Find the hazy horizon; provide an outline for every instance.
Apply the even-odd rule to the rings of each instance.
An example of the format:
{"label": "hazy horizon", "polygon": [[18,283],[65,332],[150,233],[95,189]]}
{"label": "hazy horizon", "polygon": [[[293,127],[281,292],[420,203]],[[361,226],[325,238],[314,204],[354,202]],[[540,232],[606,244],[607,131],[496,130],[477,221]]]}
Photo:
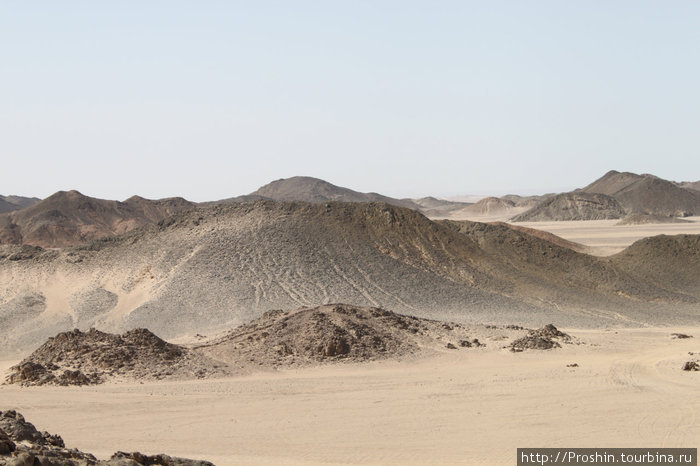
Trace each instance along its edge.
{"label": "hazy horizon", "polygon": [[376,192],[395,197],[525,194],[565,191],[586,185],[610,170],[650,173],[674,181],[700,180],[700,142],[696,135],[700,122],[700,65],[695,58],[700,40],[700,3],[685,1],[668,4],[644,1],[592,2],[446,2],[436,5],[413,1],[353,2],[349,4],[256,2],[252,3],[124,2],[109,4],[69,1],[0,4],[1,59],[0,132],[3,177],[0,193],[44,197],[60,190],[75,189],[94,197],[123,200],[135,194],[150,198],[181,196],[197,202],[246,194],[275,179],[301,175],[312,176],[362,192]]}

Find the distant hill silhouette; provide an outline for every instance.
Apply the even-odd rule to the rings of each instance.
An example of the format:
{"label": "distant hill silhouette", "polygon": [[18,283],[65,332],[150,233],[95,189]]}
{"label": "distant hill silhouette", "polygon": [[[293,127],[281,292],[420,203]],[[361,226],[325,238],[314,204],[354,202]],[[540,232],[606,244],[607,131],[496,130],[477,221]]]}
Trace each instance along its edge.
{"label": "distant hill silhouette", "polygon": [[375,193],[362,193],[347,188],[341,187],[320,179],[306,176],[296,176],[288,178],[276,180],[261,187],[250,194],[224,200],[224,202],[233,202],[263,200],[290,201],[298,201],[316,203],[320,203],[336,201],[341,202],[384,202],[388,204],[420,210],[419,205],[408,199],[397,199]]}
{"label": "distant hill silhouette", "polygon": [[158,221],[179,211],[193,208],[195,204],[180,198],[149,200],[135,196],[123,202],[92,198],[74,191],[60,191],[37,203],[21,210],[0,214],[0,244],[24,244],[45,247],[61,247],[75,245],[88,241],[124,233],[140,226]]}
{"label": "distant hill silhouette", "polygon": [[22,209],[38,203],[41,200],[37,198],[32,198],[20,196],[4,196],[0,195],[0,213],[4,213]]}

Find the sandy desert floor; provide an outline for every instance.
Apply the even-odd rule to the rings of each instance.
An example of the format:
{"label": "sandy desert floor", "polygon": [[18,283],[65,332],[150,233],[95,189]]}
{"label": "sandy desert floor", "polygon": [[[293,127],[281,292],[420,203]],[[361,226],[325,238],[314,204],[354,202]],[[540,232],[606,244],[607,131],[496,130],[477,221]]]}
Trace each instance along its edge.
{"label": "sandy desert floor", "polygon": [[645,237],[664,234],[668,235],[687,234],[700,234],[700,217],[689,217],[685,218],[691,223],[677,223],[616,226],[617,220],[573,221],[543,222],[518,222],[517,225],[543,230],[552,233],[570,241],[576,242],[591,247],[589,253],[599,256],[607,256],[619,252],[634,242]]}
{"label": "sandy desert floor", "polygon": [[[71,388],[55,387],[27,388],[0,385],[0,409],[18,409],[40,429],[62,435],[67,445],[105,457],[117,450],[167,454],[206,459],[219,464],[514,464],[517,447],[697,447],[700,442],[700,372],[681,371],[684,361],[700,358],[700,327],[591,330],[563,329],[586,343],[549,351],[510,352],[501,348],[501,342],[489,340],[487,348],[452,351],[431,358],[411,361],[329,366],[227,379]],[[696,338],[673,339],[671,332],[688,333]],[[4,371],[11,362],[4,362],[0,370]]]}

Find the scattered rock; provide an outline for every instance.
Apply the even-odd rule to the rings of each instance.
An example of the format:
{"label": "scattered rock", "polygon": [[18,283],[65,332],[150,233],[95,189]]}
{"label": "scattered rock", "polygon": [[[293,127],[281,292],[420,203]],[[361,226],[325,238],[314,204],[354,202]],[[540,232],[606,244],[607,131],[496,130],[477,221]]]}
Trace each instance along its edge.
{"label": "scattered rock", "polygon": [[687,361],[684,365],[682,369],[685,371],[700,371],[700,364],[697,363],[699,362],[693,361]]}
{"label": "scattered rock", "polygon": [[578,367],[580,366],[576,363],[571,363],[573,364],[567,364],[566,368],[567,367]]}
{"label": "scattered rock", "polygon": [[450,343],[447,343],[446,348],[449,349],[457,349],[457,348],[454,344]]}
{"label": "scattered rock", "polygon": [[7,455],[16,450],[16,445],[8,435],[0,428],[0,455]]}
{"label": "scattered rock", "polygon": [[677,339],[683,339],[694,338],[692,337],[694,336],[685,334],[679,333],[671,333],[671,336]]}
{"label": "scattered rock", "polygon": [[116,452],[106,464],[113,465],[126,465],[130,464],[139,465],[152,465],[175,466],[214,466],[213,464],[207,461],[203,461],[172,457],[163,454],[153,455],[145,455],[138,452],[127,453],[123,452]]}
{"label": "scattered rock", "polygon": [[464,347],[477,347],[486,346],[477,339],[475,338],[470,341],[471,340],[460,340],[459,342],[459,346]]}

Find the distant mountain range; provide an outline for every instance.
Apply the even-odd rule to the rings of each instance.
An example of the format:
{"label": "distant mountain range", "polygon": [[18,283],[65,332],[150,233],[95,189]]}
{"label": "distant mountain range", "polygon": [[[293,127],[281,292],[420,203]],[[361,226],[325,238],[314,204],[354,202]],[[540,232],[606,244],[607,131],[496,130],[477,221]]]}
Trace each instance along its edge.
{"label": "distant mountain range", "polygon": [[92,198],[75,191],[61,191],[43,200],[16,196],[0,196],[0,244],[25,244],[51,248],[69,246],[124,233],[141,226],[157,222],[181,211],[213,205],[268,200],[289,202],[294,201],[314,203],[345,202],[359,203],[378,202],[416,210],[433,219],[496,221],[508,219],[518,222],[571,220],[624,219],[626,223],[660,222],[677,217],[700,215],[700,191],[696,190],[700,182],[670,182],[654,176],[612,171],[585,187],[568,193],[523,197],[515,195],[485,198],[475,203],[457,202],[428,197],[417,199],[398,199],[376,193],[362,193],[310,177],[294,177],[274,181],[247,195],[205,203],[194,203],[181,198],[151,200],[134,196],[122,202]]}
{"label": "distant mountain range", "polygon": [[123,202],[98,199],[86,196],[76,191],[59,191],[51,196],[22,209],[0,214],[0,244],[25,244],[50,248],[76,245],[88,241],[124,233],[140,226],[156,222],[179,211],[194,208],[195,204],[180,198],[150,200],[134,196]]}
{"label": "distant mountain range", "polygon": [[512,218],[513,221],[541,221],[618,219],[629,216],[643,220],[649,217],[683,217],[700,215],[700,192],[692,188],[700,183],[676,183],[647,174],[640,175],[627,172],[610,171],[602,177],[585,187],[572,192],[559,194],[538,204],[529,210]]}

